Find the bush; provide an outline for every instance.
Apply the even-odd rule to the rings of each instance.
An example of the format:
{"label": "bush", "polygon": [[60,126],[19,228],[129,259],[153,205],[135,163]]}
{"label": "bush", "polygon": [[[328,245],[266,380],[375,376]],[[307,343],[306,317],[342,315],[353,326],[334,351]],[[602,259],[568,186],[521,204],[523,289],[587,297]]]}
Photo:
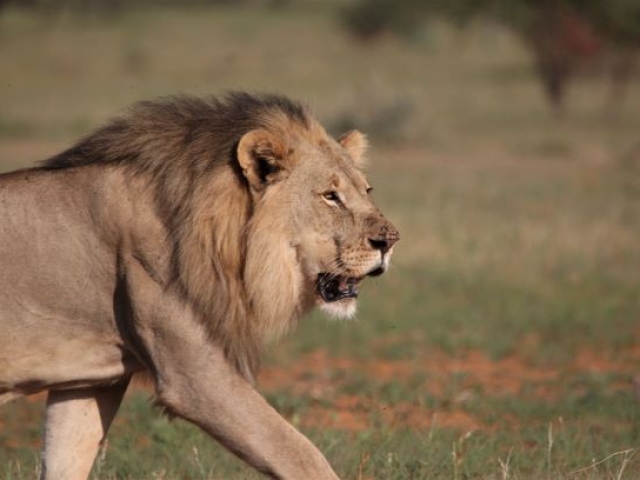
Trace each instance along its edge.
{"label": "bush", "polygon": [[360,39],[371,40],[387,32],[403,37],[412,37],[426,20],[433,16],[444,18],[459,26],[466,24],[469,20],[480,16],[500,21],[522,38],[532,55],[537,73],[548,99],[557,111],[561,110],[567,86],[582,64],[606,53],[618,58],[611,71],[615,89],[621,90],[620,85],[628,82],[632,77],[635,55],[629,53],[640,51],[640,2],[635,0],[397,0],[358,0],[342,12],[342,22],[350,32]]}
{"label": "bush", "polygon": [[400,1],[388,0],[360,0],[341,11],[342,22],[350,33],[362,40],[368,40],[373,39],[389,31],[401,36],[413,36],[421,26],[424,20],[425,8],[426,3],[415,0],[404,0]]}

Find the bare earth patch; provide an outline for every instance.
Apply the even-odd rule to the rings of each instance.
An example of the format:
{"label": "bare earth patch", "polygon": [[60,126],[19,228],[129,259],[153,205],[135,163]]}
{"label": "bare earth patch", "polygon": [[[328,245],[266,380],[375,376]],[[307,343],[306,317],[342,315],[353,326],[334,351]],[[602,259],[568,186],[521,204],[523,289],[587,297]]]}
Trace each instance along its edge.
{"label": "bare earth patch", "polygon": [[[486,423],[467,411],[464,407],[475,398],[525,395],[529,398],[553,401],[563,394],[562,383],[569,379],[588,374],[613,374],[620,379],[606,384],[617,391],[635,392],[640,402],[640,347],[615,353],[615,358],[608,354],[586,349],[579,352],[571,362],[557,365],[534,365],[515,354],[495,361],[480,351],[474,350],[452,354],[435,350],[426,351],[418,358],[407,360],[356,359],[333,356],[324,350],[318,350],[298,358],[292,363],[266,366],[259,378],[259,389],[268,394],[284,392],[291,398],[309,398],[309,403],[288,417],[296,424],[309,428],[335,429],[356,432],[373,428],[426,430],[442,428],[464,431],[493,431],[503,426]],[[399,398],[384,398],[379,389],[395,384],[400,391]],[[45,393],[26,397],[29,404],[44,404],[46,397]],[[135,381],[133,391],[149,391],[149,386]],[[503,415],[502,419],[508,424],[518,424],[518,419]],[[428,398],[436,399],[436,408],[429,403]],[[364,390],[359,390],[358,382],[364,383]]]}
{"label": "bare earth patch", "polygon": [[[617,353],[615,357],[592,350],[582,350],[570,362],[557,365],[534,365],[515,354],[498,360],[492,360],[481,351],[473,350],[453,355],[440,351],[430,351],[415,359],[408,360],[355,359],[334,357],[324,350],[318,350],[300,358],[292,365],[266,367],[260,377],[259,388],[267,393],[288,392],[295,396],[304,396],[312,400],[293,421],[303,426],[359,431],[374,427],[391,429],[406,428],[421,430],[437,428],[448,428],[465,431],[474,430],[492,430],[498,426],[486,424],[463,409],[465,402],[476,396],[497,397],[525,395],[530,398],[551,401],[557,400],[562,393],[562,383],[572,378],[590,374],[614,374],[622,380],[608,384],[617,391],[640,391],[637,373],[640,363],[640,348]],[[353,392],[353,380],[369,382],[376,386],[399,385],[409,398],[387,401],[366,389],[362,392]],[[442,408],[429,407],[428,397],[437,399]]]}

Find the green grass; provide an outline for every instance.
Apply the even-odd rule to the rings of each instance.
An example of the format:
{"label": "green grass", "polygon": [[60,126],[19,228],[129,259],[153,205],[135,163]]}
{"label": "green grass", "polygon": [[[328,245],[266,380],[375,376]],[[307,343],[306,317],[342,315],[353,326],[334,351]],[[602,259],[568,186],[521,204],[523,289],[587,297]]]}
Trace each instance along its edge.
{"label": "green grass", "polygon": [[[306,100],[330,127],[355,121],[373,129],[370,177],[377,201],[402,232],[390,273],[365,285],[356,322],[327,322],[317,313],[304,320],[294,334],[269,349],[263,390],[269,401],[318,445],[344,479],[608,480],[640,478],[640,417],[635,372],[639,371],[640,265],[640,183],[637,148],[640,119],[640,91],[635,84],[617,113],[606,108],[606,83],[598,78],[581,79],[573,86],[564,119],[555,119],[547,107],[523,46],[495,26],[474,25],[462,33],[434,24],[420,44],[406,45],[389,38],[374,46],[354,44],[339,28],[330,6],[276,10],[219,8],[138,10],[109,20],[63,17],[54,22],[14,9],[0,17],[0,171],[25,166],[52,155],[135,100],[176,93],[214,94],[230,89],[279,91]],[[106,454],[96,465],[94,479],[198,479],[259,478],[195,428],[178,420],[170,422],[150,407],[143,392],[129,396],[110,434]],[[21,480],[35,477],[43,406],[40,401],[18,401],[0,409],[0,478]],[[387,123],[384,116],[399,104],[412,106]],[[273,371],[288,372],[278,384],[268,380]]]}
{"label": "green grass", "polygon": [[[504,478],[499,461],[508,462],[509,478],[553,479],[636,478],[640,462],[632,457],[623,475],[618,477],[623,459],[636,451],[627,451],[639,442],[637,401],[625,395],[614,396],[603,393],[601,384],[596,389],[556,404],[527,402],[520,398],[505,398],[493,401],[484,399],[468,409],[498,421],[491,431],[472,431],[462,432],[435,426],[425,431],[417,431],[403,428],[389,429],[372,416],[369,429],[356,433],[307,429],[305,433],[328,455],[343,478],[356,479],[360,466],[366,478],[403,479],[430,478]],[[214,479],[233,478],[260,478],[215,445],[195,428],[180,422],[172,422],[150,410],[144,396],[138,395],[129,399],[111,433],[107,453],[97,464],[94,477],[107,479],[170,478]],[[36,469],[35,456],[31,450],[21,447],[2,452],[0,474],[4,478],[30,478]],[[518,417],[518,425],[500,421],[505,415]],[[591,464],[604,459],[611,454],[617,454],[596,467],[588,468]],[[286,411],[290,408],[276,401]]]}

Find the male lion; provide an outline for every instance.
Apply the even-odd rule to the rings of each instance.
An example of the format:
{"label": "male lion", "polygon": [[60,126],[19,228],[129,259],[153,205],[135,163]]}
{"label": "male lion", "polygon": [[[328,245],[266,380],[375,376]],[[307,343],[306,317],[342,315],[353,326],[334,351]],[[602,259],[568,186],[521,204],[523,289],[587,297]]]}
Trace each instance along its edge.
{"label": "male lion", "polygon": [[302,106],[282,97],[235,93],[220,99],[179,98],[138,104],[132,110],[36,168],[0,175],[0,404],[19,396],[49,389],[41,479],[85,479],[132,375],[145,371],[154,382],[157,402],[171,413],[196,424],[253,467],[272,478],[301,480],[338,478],[319,451],[271,408],[252,386],[262,343],[283,334],[314,304],[336,317],[352,316],[362,278],[384,272],[399,234],[372,203],[371,189],[360,169],[366,139],[355,130],[335,142]]}

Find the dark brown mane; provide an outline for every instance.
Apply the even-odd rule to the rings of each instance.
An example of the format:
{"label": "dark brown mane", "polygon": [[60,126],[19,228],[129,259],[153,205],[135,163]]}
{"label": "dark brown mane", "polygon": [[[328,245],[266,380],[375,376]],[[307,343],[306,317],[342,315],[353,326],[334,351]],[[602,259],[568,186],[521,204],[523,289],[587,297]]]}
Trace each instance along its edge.
{"label": "dark brown mane", "polygon": [[170,233],[173,247],[169,285],[181,292],[201,314],[209,330],[224,346],[226,354],[244,376],[251,378],[259,366],[260,330],[246,306],[245,286],[243,277],[246,227],[253,212],[246,181],[236,160],[236,148],[243,135],[255,129],[264,129],[286,135],[294,130],[309,131],[314,128],[314,120],[303,106],[282,96],[231,93],[223,97],[203,99],[184,96],[137,103],[129,112],[79,141],[76,145],[44,162],[41,168],[51,170],[97,165],[120,167],[145,178],[155,197],[157,212]]}
{"label": "dark brown mane", "polygon": [[233,158],[232,154],[240,138],[250,130],[265,127],[264,121],[270,114],[283,113],[290,121],[309,129],[311,117],[302,105],[285,97],[276,95],[255,95],[239,92],[233,92],[221,97],[200,98],[185,96],[176,96],[153,101],[138,102],[125,114],[87,136],[70,148],[42,163],[44,169],[62,169],[99,163],[104,164],[126,164],[138,169],[159,173],[177,160],[177,154],[191,162],[189,166],[197,171],[208,170],[217,161]]}

